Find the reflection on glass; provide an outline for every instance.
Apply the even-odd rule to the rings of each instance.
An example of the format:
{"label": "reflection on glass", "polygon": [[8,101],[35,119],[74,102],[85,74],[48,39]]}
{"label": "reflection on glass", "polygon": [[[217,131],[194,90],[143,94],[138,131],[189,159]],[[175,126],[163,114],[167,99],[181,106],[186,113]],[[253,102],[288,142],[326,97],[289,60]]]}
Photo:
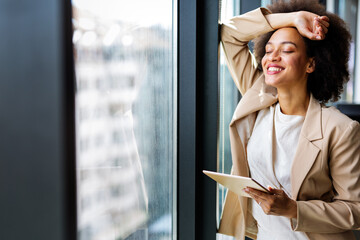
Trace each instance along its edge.
{"label": "reflection on glass", "polygon": [[136,240],[164,240],[173,239],[173,200],[174,125],[173,116],[175,112],[174,106],[173,49],[173,2],[163,0],[150,1],[140,0],[129,1],[109,0],[97,1],[93,0],[72,0],[74,30],[73,39],[75,50],[75,66],[77,83],[76,106],[77,138],[78,240]]}
{"label": "reflection on glass", "polygon": [[[219,88],[220,89],[219,94],[220,96],[219,101],[219,116],[218,155],[218,172],[226,173],[230,173],[232,164],[230,147],[229,132],[229,125],[234,111],[239,99],[239,93],[231,77],[226,65],[225,55],[222,46],[220,49],[220,64],[219,69],[220,73]],[[220,23],[230,18],[235,15],[239,14],[239,1],[231,0],[222,0],[220,7]],[[217,218],[218,224],[220,219],[223,205],[225,200],[226,192],[226,188],[218,184],[218,195]],[[225,235],[217,234],[217,240],[232,240],[233,238]]]}
{"label": "reflection on glass", "polygon": [[355,79],[355,56],[356,56],[355,52],[355,48],[357,28],[358,4],[358,0],[338,0],[336,8],[337,14],[348,24],[350,32],[353,38],[351,44],[349,64],[350,79],[348,83],[344,87],[344,91],[342,95],[341,101],[346,101],[344,102],[353,103],[354,99],[355,86],[360,84],[360,80],[358,84]]}

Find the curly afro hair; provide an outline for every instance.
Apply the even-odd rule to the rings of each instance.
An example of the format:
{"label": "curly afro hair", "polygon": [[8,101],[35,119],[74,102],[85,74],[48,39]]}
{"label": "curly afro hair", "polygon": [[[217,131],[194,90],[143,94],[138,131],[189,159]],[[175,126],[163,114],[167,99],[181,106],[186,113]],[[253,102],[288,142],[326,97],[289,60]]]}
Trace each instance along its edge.
{"label": "curly afro hair", "polygon": [[[284,13],[300,11],[308,11],[316,14],[320,16],[326,16],[330,19],[328,31],[324,40],[318,41],[314,41],[307,38],[303,37],[307,50],[307,56],[315,58],[316,67],[314,72],[308,75],[308,79],[307,88],[319,102],[324,104],[330,100],[334,102],[338,100],[343,89],[343,85],[349,80],[348,64],[351,35],[345,22],[338,16],[325,10],[325,7],[314,0],[292,0],[288,1],[280,0],[266,7],[273,13]],[[265,54],[265,45],[275,31],[260,36],[254,39],[254,54],[258,63],[259,68],[261,69],[261,60]]]}

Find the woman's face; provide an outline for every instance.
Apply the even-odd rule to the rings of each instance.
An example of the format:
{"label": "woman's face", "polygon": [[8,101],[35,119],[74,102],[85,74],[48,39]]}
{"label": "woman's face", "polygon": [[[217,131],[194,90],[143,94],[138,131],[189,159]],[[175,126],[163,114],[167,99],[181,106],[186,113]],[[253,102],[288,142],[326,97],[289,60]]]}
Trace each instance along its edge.
{"label": "woman's face", "polygon": [[312,58],[308,58],[306,52],[306,48],[304,40],[295,28],[281,28],[272,35],[265,47],[265,54],[262,60],[262,65],[265,76],[265,83],[277,88],[288,88],[297,87],[301,85],[306,86],[307,79],[307,75],[315,70],[315,65]]}

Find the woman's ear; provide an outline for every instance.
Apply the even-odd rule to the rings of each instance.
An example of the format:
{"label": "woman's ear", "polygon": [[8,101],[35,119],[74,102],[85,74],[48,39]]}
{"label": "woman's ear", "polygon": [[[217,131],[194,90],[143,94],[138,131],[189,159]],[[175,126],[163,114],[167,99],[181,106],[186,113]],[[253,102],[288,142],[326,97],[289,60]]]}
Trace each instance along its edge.
{"label": "woman's ear", "polygon": [[310,73],[309,74],[315,71],[315,58],[310,58],[309,60],[309,64],[306,70],[306,73]]}

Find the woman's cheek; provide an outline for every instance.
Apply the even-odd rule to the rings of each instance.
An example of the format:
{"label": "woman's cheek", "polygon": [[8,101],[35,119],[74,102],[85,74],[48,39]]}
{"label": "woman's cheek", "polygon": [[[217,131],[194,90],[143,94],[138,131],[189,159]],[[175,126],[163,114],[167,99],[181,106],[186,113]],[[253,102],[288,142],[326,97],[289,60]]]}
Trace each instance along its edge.
{"label": "woman's cheek", "polygon": [[265,60],[266,62],[265,55],[262,59],[261,63],[263,71],[265,72]]}

